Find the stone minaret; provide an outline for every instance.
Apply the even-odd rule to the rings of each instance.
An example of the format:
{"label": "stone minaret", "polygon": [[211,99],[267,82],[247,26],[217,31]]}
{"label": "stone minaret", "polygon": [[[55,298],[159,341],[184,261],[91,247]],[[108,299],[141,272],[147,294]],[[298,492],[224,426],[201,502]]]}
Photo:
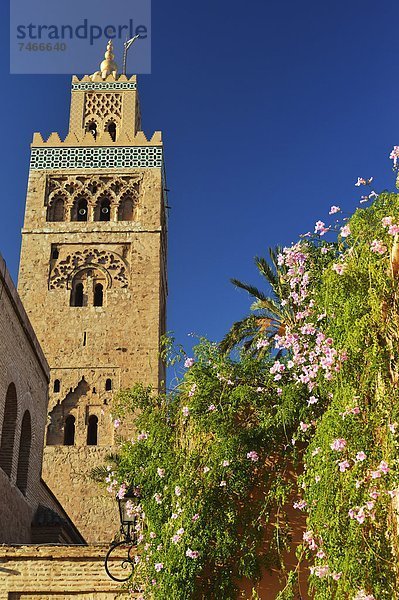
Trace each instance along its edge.
{"label": "stone minaret", "polygon": [[100,70],[91,76],[73,77],[69,132],[64,141],[54,132],[46,142],[37,132],[33,137],[19,276],[19,292],[51,368],[50,399],[43,477],[88,542],[109,542],[118,526],[116,505],[88,475],[93,468],[104,463],[106,455],[113,451],[116,435],[111,418],[111,404],[114,393],[139,381],[158,388],[164,379],[164,366],[159,358],[160,338],[165,331],[166,273],[166,245],[165,186],[162,139],[159,131],[148,140],[141,130],[140,109],[135,76],[118,75],[110,41]]}

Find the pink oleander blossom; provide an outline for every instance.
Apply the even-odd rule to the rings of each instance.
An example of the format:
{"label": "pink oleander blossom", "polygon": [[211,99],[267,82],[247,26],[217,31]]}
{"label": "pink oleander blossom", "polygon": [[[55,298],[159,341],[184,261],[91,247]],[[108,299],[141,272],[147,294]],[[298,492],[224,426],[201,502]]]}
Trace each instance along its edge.
{"label": "pink oleander blossom", "polygon": [[363,451],[357,452],[355,460],[358,461],[363,461],[365,460],[367,456],[365,452]]}
{"label": "pink oleander blossom", "polygon": [[306,432],[311,426],[311,424],[305,423],[301,421],[300,424],[300,428],[302,432]]}
{"label": "pink oleander blossom", "polygon": [[163,563],[155,563],[154,567],[157,572],[160,572],[164,567]]}
{"label": "pink oleander blossom", "polygon": [[186,368],[191,368],[195,363],[195,359],[190,357],[188,357],[185,359],[184,366]]}
{"label": "pink oleander blossom", "polygon": [[383,474],[387,474],[390,470],[387,463],[385,461],[381,461],[378,467],[378,468]]}
{"label": "pink oleander blossom", "polygon": [[184,417],[188,417],[190,411],[188,406],[184,406],[182,409],[182,413]]}
{"label": "pink oleander blossom", "polygon": [[350,464],[347,459],[338,463],[339,469],[340,472],[344,472],[350,468]]}
{"label": "pink oleander blossom", "polygon": [[373,240],[370,246],[370,250],[374,253],[382,255],[383,254],[387,252],[387,246],[380,240],[375,240],[377,239]]}
{"label": "pink oleander blossom", "polygon": [[337,274],[341,275],[345,272],[347,265],[344,263],[334,263],[332,266],[333,272],[334,270]]}
{"label": "pink oleander blossom", "polygon": [[341,211],[341,208],[338,206],[332,205],[329,212],[329,215],[332,215],[337,213]]}
{"label": "pink oleander blossom", "polygon": [[390,159],[394,161],[394,168],[395,166],[396,168],[399,157],[399,146],[394,146],[389,156]]}
{"label": "pink oleander blossom", "polygon": [[120,419],[116,418],[115,420],[114,418],[113,425],[116,430],[120,425],[121,423]]}
{"label": "pink oleander blossom", "polygon": [[393,235],[397,235],[399,232],[399,225],[398,225],[393,224],[389,226],[388,231],[389,234],[395,236]]}
{"label": "pink oleander blossom", "polygon": [[252,462],[256,462],[259,460],[259,456],[257,452],[253,450],[249,452],[248,452],[246,456],[247,456],[248,460],[249,458]]}
{"label": "pink oleander blossom", "polygon": [[351,232],[350,230],[350,226],[349,225],[345,225],[345,226],[341,228],[340,233],[343,238],[344,236],[344,238],[349,236]]}
{"label": "pink oleander blossom", "polygon": [[347,443],[345,439],[341,438],[336,438],[330,445],[331,449],[335,451],[340,451],[344,450],[347,445]]}
{"label": "pink oleander blossom", "polygon": [[199,552],[193,550],[189,548],[186,550],[186,556],[192,559],[197,559],[199,556]]}
{"label": "pink oleander blossom", "polygon": [[160,478],[163,478],[165,475],[165,469],[161,468],[158,467],[157,469],[157,473]]}

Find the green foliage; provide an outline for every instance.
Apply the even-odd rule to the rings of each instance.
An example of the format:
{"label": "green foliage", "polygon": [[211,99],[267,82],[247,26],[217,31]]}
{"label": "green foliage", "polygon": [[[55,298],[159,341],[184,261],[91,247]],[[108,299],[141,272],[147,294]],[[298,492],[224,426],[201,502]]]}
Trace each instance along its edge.
{"label": "green foliage", "polygon": [[[319,237],[302,241],[290,250],[306,257],[298,286],[290,286],[290,270],[274,251],[271,266],[262,259],[255,260],[260,271],[273,287],[272,299],[248,284],[235,283],[255,297],[255,314],[234,326],[220,348],[202,339],[189,366],[173,393],[159,396],[141,385],[119,395],[114,411],[115,417],[135,422],[134,440],[123,442],[112,473],[107,476],[113,493],[122,482],[139,490],[141,510],[146,516],[139,549],[140,558],[131,585],[142,588],[144,597],[158,600],[199,598],[228,600],[236,597],[238,580],[247,578],[255,585],[266,569],[279,568],[283,582],[277,600],[292,600],[298,596],[298,575],[305,557],[313,569],[309,579],[314,600],[369,598],[390,599],[398,596],[395,554],[397,520],[393,497],[398,486],[398,436],[395,423],[399,420],[399,314],[397,279],[388,254],[396,240],[381,220],[388,216],[399,225],[399,196],[383,192],[370,207],[357,210],[348,222],[351,234],[329,244]],[[286,511],[295,496],[306,509],[307,529],[303,545],[297,548],[298,566],[287,574],[283,556],[290,543],[290,525]],[[296,334],[299,350],[292,345],[270,351],[269,340]],[[173,352],[173,341],[165,341],[165,352],[173,365],[187,357],[180,346]],[[302,365],[305,359],[317,364],[317,375],[306,385]],[[324,368],[321,345],[334,350],[332,366]],[[247,341],[237,361],[231,359],[225,352]],[[305,289],[300,315],[293,291]],[[374,240],[378,240],[381,253],[371,251]],[[261,339],[267,340],[262,352],[255,351]],[[295,469],[304,473],[296,480],[291,473]]]}

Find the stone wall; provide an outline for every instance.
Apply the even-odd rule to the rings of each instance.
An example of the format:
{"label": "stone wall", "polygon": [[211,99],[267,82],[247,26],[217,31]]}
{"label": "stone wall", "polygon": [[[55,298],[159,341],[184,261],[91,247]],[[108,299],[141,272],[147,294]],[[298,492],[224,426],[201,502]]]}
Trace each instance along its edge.
{"label": "stone wall", "polygon": [[[26,546],[4,547],[0,546],[0,600],[122,600],[133,597],[123,592],[121,585],[111,580],[107,575],[104,569],[104,559],[108,550],[108,546],[90,546],[86,547],[72,546]],[[115,573],[118,566],[115,562]]]}
{"label": "stone wall", "polygon": [[[112,402],[115,392],[139,382],[158,388],[165,375],[159,356],[160,339],[165,327],[166,281],[166,234],[164,210],[162,169],[156,168],[141,169],[89,169],[57,171],[30,171],[19,275],[19,292],[51,368],[49,412],[43,473],[44,479],[89,543],[108,542],[113,537],[115,508],[105,491],[90,479],[90,470],[104,463],[107,454],[115,451],[116,437],[112,416]],[[109,222],[96,220],[97,203],[90,190],[106,189],[115,203],[114,190],[124,189],[126,184],[136,196],[133,221],[118,221],[116,205],[112,204]],[[84,191],[89,199],[88,221],[71,221],[73,208],[69,205],[63,221],[48,221],[48,203],[53,190],[64,194],[66,203],[72,203],[76,189]],[[85,306],[73,306],[75,277],[81,277],[85,284]],[[102,306],[94,306],[92,294],[94,272],[105,287]],[[97,424],[97,436],[93,446],[89,434],[89,424],[94,419]],[[135,427],[132,422],[125,430],[118,429],[118,435],[132,436]],[[66,436],[68,418],[73,424],[73,436]],[[112,390],[106,387],[110,380]]]}
{"label": "stone wall", "polygon": [[[11,454],[10,476],[0,467],[0,542],[5,543],[29,543],[31,539],[30,527],[33,516],[43,495],[41,483],[41,471],[48,396],[48,385],[49,371],[48,366],[3,260],[0,255],[0,438],[2,442],[1,452],[5,453],[5,429],[10,425],[5,414],[7,392],[14,383],[16,394],[16,413],[14,443],[12,449],[6,444]],[[31,442],[28,465],[26,490],[21,491],[17,485],[18,466],[20,453],[22,420],[25,412],[29,411],[31,422]]]}

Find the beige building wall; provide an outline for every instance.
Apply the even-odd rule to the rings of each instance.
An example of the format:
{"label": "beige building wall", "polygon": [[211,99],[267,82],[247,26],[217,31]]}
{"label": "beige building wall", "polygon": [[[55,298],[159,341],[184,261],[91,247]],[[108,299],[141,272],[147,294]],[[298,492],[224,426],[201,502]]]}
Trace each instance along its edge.
{"label": "beige building wall", "polygon": [[[43,495],[40,480],[47,407],[49,369],[45,359],[2,257],[0,257],[0,449],[0,543],[29,543],[31,539],[31,522]],[[24,467],[21,463],[21,450],[25,443],[29,445],[28,462]],[[31,434],[22,427],[23,419],[29,413]],[[12,408],[13,403],[16,409],[14,415]]]}
{"label": "beige building wall", "polygon": [[[34,134],[23,231],[18,290],[51,368],[49,412],[43,468],[44,479],[89,543],[110,542],[118,527],[115,500],[106,496],[104,488],[93,482],[90,476],[92,469],[104,464],[107,455],[115,450],[116,434],[113,424],[112,403],[115,392],[139,382],[159,388],[166,374],[159,356],[161,335],[165,332],[166,280],[166,247],[165,184],[161,135],[157,131],[149,141],[140,130],[140,111],[135,77],[109,75],[105,81],[73,78],[69,134],[63,142],[54,132],[46,142],[39,134]],[[135,428],[132,422],[124,431],[117,430],[118,435],[131,435]],[[101,287],[101,303],[96,292]]]}
{"label": "beige building wall", "polygon": [[[136,597],[123,592],[123,587],[109,578],[104,569],[104,558],[108,549],[104,546],[91,546],[87,547],[71,546],[22,546],[20,547],[8,547],[1,553],[0,576],[0,600],[123,600]],[[115,562],[115,574],[119,573],[116,562],[123,555],[118,555]]]}

